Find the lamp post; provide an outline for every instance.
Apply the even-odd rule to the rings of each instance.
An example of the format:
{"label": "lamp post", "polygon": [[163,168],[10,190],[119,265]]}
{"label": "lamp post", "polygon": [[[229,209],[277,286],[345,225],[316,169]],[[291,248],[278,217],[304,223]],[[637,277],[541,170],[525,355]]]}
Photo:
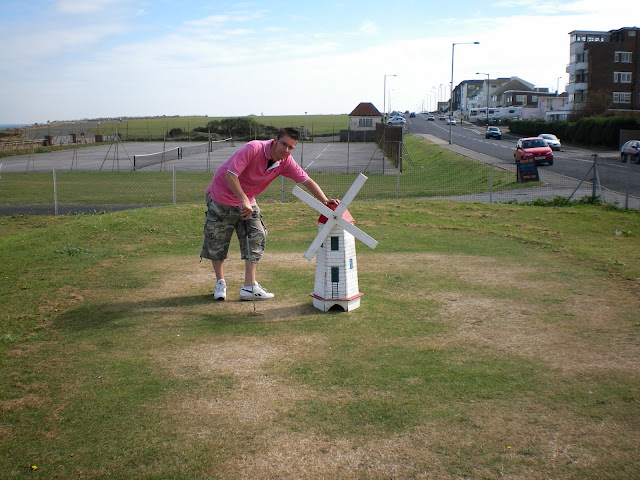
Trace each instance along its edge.
{"label": "lamp post", "polygon": [[487,73],[480,72],[476,72],[476,75],[487,75],[487,88],[486,109],[486,121],[488,127],[489,121],[489,79],[490,75]]}
{"label": "lamp post", "polygon": [[307,128],[307,111],[305,111],[305,118],[304,125],[302,131],[302,141],[301,143],[302,147],[300,163],[301,168],[303,168],[304,148],[305,136]]}
{"label": "lamp post", "polygon": [[386,86],[386,79],[388,76],[391,77],[397,77],[397,75],[395,74],[385,74],[384,77],[384,81],[383,110],[383,122],[387,121],[386,120],[386,99],[387,95]]}
{"label": "lamp post", "polygon": [[451,122],[453,114],[453,84],[454,62],[454,53],[456,45],[471,44],[478,44],[481,42],[470,42],[452,43],[452,56],[451,71],[450,94],[449,119],[449,144],[452,144],[452,127]]}

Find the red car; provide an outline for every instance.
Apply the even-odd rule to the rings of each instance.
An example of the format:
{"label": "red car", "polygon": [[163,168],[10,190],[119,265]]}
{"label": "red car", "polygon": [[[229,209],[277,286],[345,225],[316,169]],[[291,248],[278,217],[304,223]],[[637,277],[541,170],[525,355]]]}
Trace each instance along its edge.
{"label": "red car", "polygon": [[516,149],[514,153],[514,164],[521,160],[528,161],[535,161],[536,165],[546,163],[549,165],[553,165],[553,154],[552,150],[544,139],[537,137],[529,137],[527,138],[522,138],[517,141]]}

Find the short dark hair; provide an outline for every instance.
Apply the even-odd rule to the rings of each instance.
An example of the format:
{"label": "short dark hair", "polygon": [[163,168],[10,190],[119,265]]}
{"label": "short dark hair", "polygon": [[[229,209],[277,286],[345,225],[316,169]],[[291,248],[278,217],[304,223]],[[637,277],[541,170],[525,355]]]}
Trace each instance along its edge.
{"label": "short dark hair", "polygon": [[300,135],[298,130],[294,128],[290,127],[286,127],[280,129],[277,135],[278,140],[286,136],[290,138],[295,141],[298,141]]}

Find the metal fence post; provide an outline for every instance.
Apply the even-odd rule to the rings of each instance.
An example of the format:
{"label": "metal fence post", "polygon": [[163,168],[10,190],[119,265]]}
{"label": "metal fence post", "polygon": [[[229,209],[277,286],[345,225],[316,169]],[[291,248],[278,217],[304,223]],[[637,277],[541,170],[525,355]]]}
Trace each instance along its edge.
{"label": "metal fence post", "polygon": [[492,164],[490,164],[490,179],[489,192],[490,190],[489,202],[491,205],[492,201],[492,193],[493,179],[494,165]]}
{"label": "metal fence post", "polygon": [[593,157],[594,157],[593,168],[594,172],[592,188],[592,199],[595,200],[597,193],[598,176],[597,167],[597,162],[598,154],[594,154]]}
{"label": "metal fence post", "polygon": [[629,156],[626,157],[627,167],[627,181],[626,185],[625,202],[625,209],[629,210],[629,199],[630,179],[630,165],[631,161]]}
{"label": "metal fence post", "polygon": [[53,168],[53,174],[54,194],[54,215],[57,216],[58,214],[58,197],[57,184],[57,180],[55,168]]}
{"label": "metal fence post", "polygon": [[177,166],[173,165],[173,205],[176,206],[177,204],[177,191],[176,172],[176,167]]}

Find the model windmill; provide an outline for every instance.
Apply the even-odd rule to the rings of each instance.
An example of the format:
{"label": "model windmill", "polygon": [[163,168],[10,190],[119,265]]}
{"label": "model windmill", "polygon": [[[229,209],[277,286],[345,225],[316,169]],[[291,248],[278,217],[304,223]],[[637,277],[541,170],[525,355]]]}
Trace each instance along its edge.
{"label": "model windmill", "polygon": [[355,242],[355,237],[371,248],[375,248],[378,242],[358,228],[353,223],[353,219],[346,209],[367,179],[366,175],[360,174],[346,193],[341,202],[334,210],[326,206],[296,185],[292,191],[294,195],[320,213],[318,234],[306,252],[304,257],[310,260],[317,254],[314,291],[311,295],[313,299],[313,305],[323,311],[327,311],[334,306],[339,306],[345,311],[349,311],[359,307],[363,293],[359,292]]}

